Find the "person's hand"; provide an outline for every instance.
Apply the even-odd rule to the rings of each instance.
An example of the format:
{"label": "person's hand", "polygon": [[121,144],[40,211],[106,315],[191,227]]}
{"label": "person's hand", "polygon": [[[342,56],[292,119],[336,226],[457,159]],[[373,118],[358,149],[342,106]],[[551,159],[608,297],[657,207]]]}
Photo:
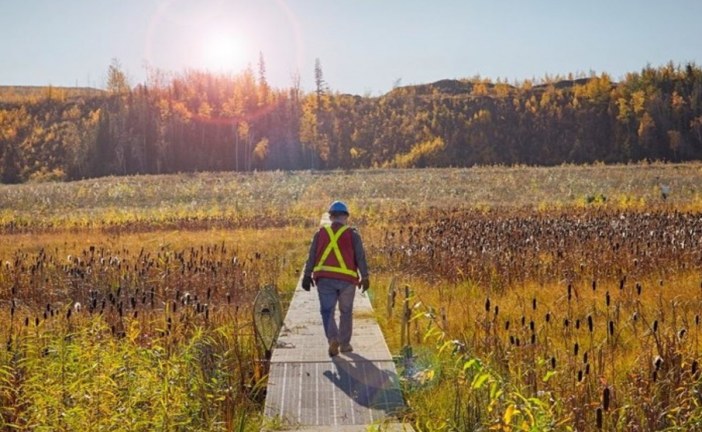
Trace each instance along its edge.
{"label": "person's hand", "polygon": [[302,282],[302,288],[306,291],[310,291],[310,289],[313,283],[312,277],[310,276],[304,276]]}
{"label": "person's hand", "polygon": [[364,293],[370,288],[370,283],[369,278],[365,277],[367,278],[362,279],[360,286],[363,294]]}

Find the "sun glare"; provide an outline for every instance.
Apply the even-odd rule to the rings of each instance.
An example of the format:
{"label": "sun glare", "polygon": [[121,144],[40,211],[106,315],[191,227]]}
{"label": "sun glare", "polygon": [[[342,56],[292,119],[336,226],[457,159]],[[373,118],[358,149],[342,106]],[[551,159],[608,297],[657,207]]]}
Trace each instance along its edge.
{"label": "sun glare", "polygon": [[244,66],[245,60],[245,45],[241,38],[229,33],[211,33],[203,40],[203,60],[205,68],[219,72],[230,72],[239,70]]}

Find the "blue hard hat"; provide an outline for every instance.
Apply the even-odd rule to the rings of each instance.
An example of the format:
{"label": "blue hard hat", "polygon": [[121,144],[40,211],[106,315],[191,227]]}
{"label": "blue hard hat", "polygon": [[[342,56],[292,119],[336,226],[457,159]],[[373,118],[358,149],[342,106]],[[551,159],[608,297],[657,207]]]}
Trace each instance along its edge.
{"label": "blue hard hat", "polygon": [[347,206],[344,202],[340,201],[334,201],[330,206],[328,211],[330,214],[337,213],[343,213],[347,215],[349,215],[348,207]]}

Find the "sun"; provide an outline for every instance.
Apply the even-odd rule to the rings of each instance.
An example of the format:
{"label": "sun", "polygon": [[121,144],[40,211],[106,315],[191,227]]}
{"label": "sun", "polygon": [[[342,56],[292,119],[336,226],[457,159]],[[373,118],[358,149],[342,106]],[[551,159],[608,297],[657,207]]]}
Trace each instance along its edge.
{"label": "sun", "polygon": [[203,56],[203,64],[206,69],[219,72],[230,72],[239,70],[245,65],[246,46],[242,38],[234,34],[225,32],[211,32],[203,40],[202,54]]}

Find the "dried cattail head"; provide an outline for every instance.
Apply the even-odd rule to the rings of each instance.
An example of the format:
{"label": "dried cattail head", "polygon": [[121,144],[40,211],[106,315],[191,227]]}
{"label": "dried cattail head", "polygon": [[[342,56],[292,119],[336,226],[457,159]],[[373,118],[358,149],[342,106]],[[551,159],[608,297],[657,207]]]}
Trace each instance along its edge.
{"label": "dried cattail head", "polygon": [[545,316],[545,320],[547,323],[550,322],[550,316],[551,318],[550,312],[547,312]]}
{"label": "dried cattail head", "polygon": [[659,370],[662,364],[663,364],[663,360],[660,356],[656,356],[653,361],[653,365],[655,368],[655,370]]}
{"label": "dried cattail head", "polygon": [[535,297],[532,300],[532,309],[535,310],[536,310],[537,305],[537,301]]}
{"label": "dried cattail head", "polygon": [[596,413],[596,425],[597,429],[602,429],[603,427],[603,413],[602,408],[597,408]]}
{"label": "dried cattail head", "polygon": [[595,291],[597,286],[597,283],[595,279],[593,279],[592,282],[592,290]]}
{"label": "dried cattail head", "polygon": [[678,335],[678,337],[681,341],[684,338],[687,332],[685,328],[683,328],[679,330]]}
{"label": "dried cattail head", "polygon": [[655,334],[658,330],[658,320],[654,320],[653,327],[653,331]]}
{"label": "dried cattail head", "polygon": [[637,282],[636,285],[636,289],[637,295],[641,295],[642,290],[642,286],[641,283]]}
{"label": "dried cattail head", "polygon": [[612,337],[614,334],[614,329],[615,329],[613,320],[610,320],[609,323],[609,332]]}
{"label": "dried cattail head", "polygon": [[579,329],[580,327],[580,319],[576,319],[575,325],[576,329]]}
{"label": "dried cattail head", "polygon": [[551,368],[554,369],[556,368],[556,360],[555,356],[552,356],[550,361],[551,363]]}
{"label": "dried cattail head", "polygon": [[505,323],[505,330],[509,330],[510,325],[510,321],[508,320],[506,320]]}
{"label": "dried cattail head", "polygon": [[691,369],[691,373],[693,377],[696,377],[698,370],[698,362],[699,361],[695,360],[692,362]]}
{"label": "dried cattail head", "polygon": [[564,321],[564,327],[567,327],[565,328],[569,327],[569,325],[570,323],[568,318],[565,318]]}
{"label": "dried cattail head", "polygon": [[486,300],[485,305],[485,311],[488,312],[490,311],[490,301],[489,296]]}
{"label": "dried cattail head", "polygon": [[499,307],[500,306],[496,305],[494,307],[494,314],[496,318],[499,313]]}
{"label": "dried cattail head", "polygon": [[583,371],[581,370],[579,370],[577,376],[578,382],[582,382],[583,378]]}
{"label": "dried cattail head", "polygon": [[610,294],[608,290],[606,293],[606,306],[609,307],[610,305]]}
{"label": "dried cattail head", "polygon": [[589,315],[587,316],[588,326],[589,332],[592,333],[594,329],[594,325],[593,320],[591,315]]}
{"label": "dried cattail head", "polygon": [[609,410],[610,402],[610,391],[609,387],[605,387],[603,391],[603,407],[604,411],[608,411]]}
{"label": "dried cattail head", "polygon": [[574,355],[577,356],[579,352],[579,344],[576,342],[574,345]]}

